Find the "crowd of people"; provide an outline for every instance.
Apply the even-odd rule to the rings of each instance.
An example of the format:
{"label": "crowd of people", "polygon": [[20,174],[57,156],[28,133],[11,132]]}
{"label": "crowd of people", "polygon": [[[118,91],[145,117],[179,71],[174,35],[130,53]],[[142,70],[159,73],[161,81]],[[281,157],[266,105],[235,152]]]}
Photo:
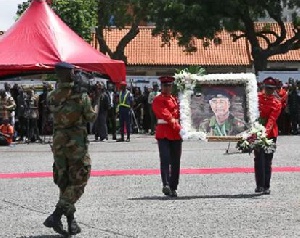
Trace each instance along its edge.
{"label": "crowd of people", "polygon": [[[93,108],[97,108],[98,112],[97,117],[95,121],[87,124],[87,130],[89,134],[93,134],[95,141],[104,141],[109,139],[109,134],[111,134],[111,139],[120,142],[130,142],[130,134],[135,133],[144,133],[154,135],[156,120],[151,106],[154,96],[160,94],[158,84],[154,84],[144,88],[136,87],[123,83],[117,88],[115,84],[108,82],[106,85],[102,82],[98,81],[89,88],[87,93],[90,96]],[[51,135],[53,128],[53,121],[47,101],[47,96],[53,88],[50,84],[43,83],[42,89],[37,90],[33,87],[21,86],[17,84],[11,85],[5,82],[4,89],[0,89],[0,125],[7,122],[14,129],[11,137],[4,136],[2,131],[0,137],[8,143],[0,143],[4,145],[9,145],[13,142],[24,143],[39,142],[43,142],[43,135]],[[117,138],[117,134],[120,134],[120,138]],[[126,140],[123,138],[126,133]]]}
{"label": "crowd of people", "polygon": [[[34,88],[28,87],[24,87],[14,84],[12,88],[10,84],[6,83],[4,85],[4,89],[0,89],[0,125],[2,125],[1,129],[3,145],[9,145],[13,142],[28,142],[43,141],[39,135],[52,132],[46,128],[46,123],[48,123],[47,112],[47,105],[46,101],[47,93],[50,89],[49,84],[43,84],[43,90],[41,94],[37,94]],[[12,135],[8,136],[3,135],[5,129],[5,125],[12,128]]]}

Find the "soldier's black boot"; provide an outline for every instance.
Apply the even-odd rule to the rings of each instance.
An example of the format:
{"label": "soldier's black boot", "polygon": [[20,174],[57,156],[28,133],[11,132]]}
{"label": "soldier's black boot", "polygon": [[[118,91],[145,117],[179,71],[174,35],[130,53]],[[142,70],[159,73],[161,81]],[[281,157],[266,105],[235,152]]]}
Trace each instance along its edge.
{"label": "soldier's black boot", "polygon": [[81,232],[81,229],[77,223],[74,217],[74,215],[69,215],[71,216],[67,216],[68,229],[69,235],[75,235]]}
{"label": "soldier's black boot", "polygon": [[49,228],[53,228],[54,231],[59,234],[64,235],[64,236],[68,234],[63,228],[63,224],[62,224],[61,220],[63,213],[63,212],[60,207],[59,209],[58,206],[53,213],[45,220],[43,224],[47,227]]}

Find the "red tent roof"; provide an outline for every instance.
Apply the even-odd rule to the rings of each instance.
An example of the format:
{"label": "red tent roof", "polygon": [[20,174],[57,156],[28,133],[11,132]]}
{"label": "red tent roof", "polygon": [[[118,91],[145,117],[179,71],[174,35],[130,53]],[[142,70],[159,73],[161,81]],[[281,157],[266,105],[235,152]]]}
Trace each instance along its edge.
{"label": "red tent roof", "polygon": [[12,27],[0,37],[0,77],[16,75],[53,72],[55,63],[63,61],[73,64],[87,71],[98,72],[109,76],[111,80],[117,83],[126,80],[126,71],[124,61],[113,60],[95,49],[81,38],[66,25],[53,11],[44,0],[34,0],[29,7]]}

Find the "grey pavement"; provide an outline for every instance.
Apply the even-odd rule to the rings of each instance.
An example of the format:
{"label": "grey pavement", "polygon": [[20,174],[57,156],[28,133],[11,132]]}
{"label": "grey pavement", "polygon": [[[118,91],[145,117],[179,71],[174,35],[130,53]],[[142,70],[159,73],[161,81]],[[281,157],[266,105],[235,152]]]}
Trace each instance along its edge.
{"label": "grey pavement", "polygon": [[[84,194],[77,204],[76,218],[82,228],[82,233],[76,236],[82,238],[93,238],[112,237],[123,238],[132,237],[136,238],[203,237],[300,237],[300,215],[299,211],[300,199],[300,172],[277,172],[273,174],[271,185],[271,195],[255,196],[254,191],[255,185],[253,173],[201,174],[181,174],[177,200],[164,197],[161,191],[160,175],[135,175],[91,177]],[[53,210],[58,198],[58,190],[49,176],[44,178],[6,179],[0,179],[0,237],[25,238],[52,238],[59,237],[50,229],[43,226],[43,221]],[[133,135],[130,143],[117,143],[111,140],[104,142],[91,142],[89,146],[93,170],[159,169],[159,162],[157,145],[153,136],[145,135]],[[253,168],[253,156],[239,153],[234,149],[235,143],[231,143],[229,153],[225,153],[229,143],[217,142],[184,141],[181,168],[222,168],[239,167]],[[0,148],[0,173],[50,172],[53,159],[49,144],[40,144],[32,143]],[[281,136],[278,140],[278,149],[274,157],[273,167],[296,167],[300,165],[299,147],[300,143],[300,136]]]}

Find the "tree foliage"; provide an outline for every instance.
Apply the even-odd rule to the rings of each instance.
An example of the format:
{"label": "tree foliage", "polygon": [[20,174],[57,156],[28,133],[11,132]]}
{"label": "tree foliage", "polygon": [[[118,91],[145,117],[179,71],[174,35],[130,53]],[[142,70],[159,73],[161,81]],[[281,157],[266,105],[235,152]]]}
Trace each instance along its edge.
{"label": "tree foliage", "polygon": [[[194,38],[204,39],[204,46],[208,46],[210,39],[214,39],[213,43],[221,43],[220,39],[216,38],[217,32],[225,28],[230,33],[234,42],[242,38],[246,38],[250,44],[252,57],[253,57],[255,70],[256,72],[267,68],[267,61],[271,56],[286,53],[291,50],[295,50],[300,48],[300,33],[298,27],[300,24],[299,19],[295,13],[293,16],[293,35],[288,39],[286,25],[283,18],[283,12],[286,6],[291,10],[296,10],[300,5],[300,0],[250,0],[185,0],[154,0],[153,5],[155,9],[150,19],[156,23],[156,28],[153,33],[155,34],[162,33],[162,39],[164,43],[168,43],[172,38],[176,38],[179,42],[179,44],[185,46],[188,51],[195,51],[197,50],[193,41]],[[264,29],[258,29],[255,23],[260,18],[268,17],[277,23],[279,28],[279,33],[270,28],[270,24],[265,24]]]}
{"label": "tree foliage", "polygon": [[[139,28],[140,22],[145,21],[150,11],[149,10],[152,5],[152,1],[138,0],[98,0],[98,22],[96,31],[98,40],[100,47],[100,51],[105,54],[108,54],[111,58],[116,59],[123,60],[126,64],[127,59],[124,53],[125,49],[129,42],[135,38],[139,33]],[[123,29],[126,27],[130,28],[127,32],[118,43],[115,50],[110,49],[105,40],[104,31],[112,28]]]}
{"label": "tree foliage", "polygon": [[[65,0],[52,0],[51,7],[58,16],[74,31],[80,36],[87,41],[90,42],[91,38],[91,33],[97,21],[97,0],[91,0],[87,1],[83,0],[71,0],[73,1]],[[28,0],[18,5],[18,9],[17,14],[19,16],[27,9],[30,4],[32,0]]]}

